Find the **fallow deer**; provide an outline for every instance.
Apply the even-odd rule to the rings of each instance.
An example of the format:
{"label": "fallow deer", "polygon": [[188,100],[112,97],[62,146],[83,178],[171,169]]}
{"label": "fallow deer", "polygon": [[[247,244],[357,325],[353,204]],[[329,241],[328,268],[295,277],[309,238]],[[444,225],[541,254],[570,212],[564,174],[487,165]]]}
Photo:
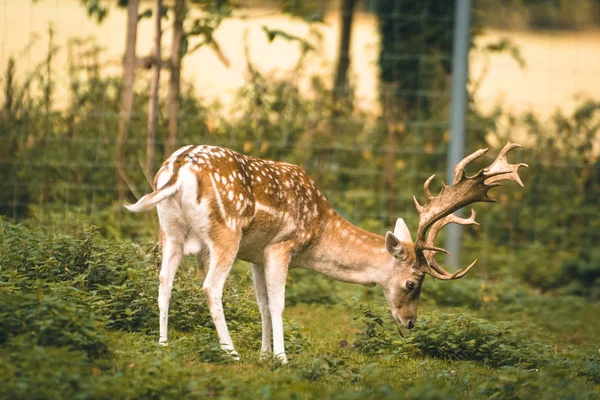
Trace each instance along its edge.
{"label": "fallow deer", "polygon": [[417,319],[417,310],[422,284],[427,274],[442,280],[462,279],[471,269],[476,260],[465,269],[450,274],[434,260],[435,253],[448,251],[434,246],[435,237],[447,223],[476,224],[474,210],[469,218],[456,217],[454,212],[472,203],[493,201],[486,192],[506,179],[523,186],[517,169],[527,164],[509,164],[505,155],[512,149],[521,145],[508,142],[492,164],[470,177],[465,176],[465,167],[472,161],[483,156],[488,149],[481,149],[466,157],[456,166],[453,185],[444,185],[437,197],[430,194],[429,185],[435,174],[424,183],[426,202],[422,205],[414,198],[419,217],[415,242],[402,218],[397,220],[394,233],[389,232],[383,237],[354,226],[337,213],[311,178],[299,167],[291,164],[250,157],[226,148],[204,145],[189,145],[177,150],[163,163],[154,180],[154,192],[144,196],[135,204],[126,206],[130,211],[138,212],[157,207],[161,230],[162,264],[159,276],[160,343],[166,344],[169,303],[176,270],[184,254],[197,254],[199,267],[205,270],[203,288],[222,348],[237,358],[225,319],[222,303],[223,288],[235,258],[251,262],[254,287],[262,321],[262,354],[273,352],[282,362],[286,362],[282,317],[286,279],[289,267],[305,267],[342,281],[368,285],[377,283],[382,287],[394,320],[408,329],[412,329]]}

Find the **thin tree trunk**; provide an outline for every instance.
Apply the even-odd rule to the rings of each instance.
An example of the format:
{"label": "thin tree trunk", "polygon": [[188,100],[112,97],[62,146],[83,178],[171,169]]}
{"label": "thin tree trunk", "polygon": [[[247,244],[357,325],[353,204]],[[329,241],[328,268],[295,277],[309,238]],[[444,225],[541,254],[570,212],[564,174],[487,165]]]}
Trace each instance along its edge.
{"label": "thin tree trunk", "polygon": [[181,44],[183,36],[183,22],[185,14],[185,0],[175,0],[174,11],[173,33],[171,53],[171,66],[169,84],[168,102],[169,124],[169,135],[165,147],[165,159],[176,149],[179,133],[180,93],[181,63],[182,58],[181,49]]}
{"label": "thin tree trunk", "polygon": [[336,103],[348,93],[348,71],[350,63],[350,49],[352,26],[356,1],[357,0],[342,0],[340,5],[341,27],[339,46],[339,52],[334,85],[334,99]]}
{"label": "thin tree trunk", "polygon": [[398,137],[404,129],[400,127],[401,116],[396,113],[397,107],[391,105],[396,105],[396,99],[395,95],[396,87],[396,83],[390,83],[380,82],[380,89],[382,102],[385,106],[383,109],[383,122],[387,135],[387,140],[385,144],[385,148],[386,152],[384,157],[383,174],[383,185],[385,197],[385,204],[388,224],[394,224],[396,213],[396,199],[397,195],[396,168],[395,164],[397,144],[400,138]]}
{"label": "thin tree trunk", "polygon": [[155,153],[156,131],[158,116],[158,94],[160,78],[161,65],[161,18],[162,0],[156,0],[155,28],[154,45],[154,57],[153,70],[148,109],[148,119],[147,126],[148,130],[146,148],[146,164],[145,173],[148,178],[153,174]]}
{"label": "thin tree trunk", "polygon": [[124,204],[125,188],[127,180],[124,165],[125,154],[124,149],[125,140],[129,126],[132,112],[134,93],[133,89],[135,78],[136,49],[139,0],[129,0],[128,6],[127,27],[125,49],[125,53],[123,61],[121,102],[120,105],[116,145],[116,152],[117,174],[119,204]]}

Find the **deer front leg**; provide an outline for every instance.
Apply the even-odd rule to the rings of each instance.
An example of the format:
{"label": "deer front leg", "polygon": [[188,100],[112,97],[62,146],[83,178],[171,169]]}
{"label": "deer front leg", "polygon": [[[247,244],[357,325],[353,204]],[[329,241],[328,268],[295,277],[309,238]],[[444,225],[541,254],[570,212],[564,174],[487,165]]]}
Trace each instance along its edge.
{"label": "deer front leg", "polygon": [[268,353],[272,352],[272,323],[269,308],[267,289],[267,284],[266,284],[264,267],[262,265],[252,264],[252,272],[253,280],[257,302],[261,314],[262,328],[261,358],[265,356]]}
{"label": "deer front leg", "polygon": [[273,341],[273,351],[276,357],[280,359],[283,364],[287,363],[284,344],[283,321],[283,312],[285,304],[285,286],[289,263],[291,258],[287,246],[282,243],[271,246],[265,250],[265,260],[264,269],[268,300],[268,307],[271,317]]}
{"label": "deer front leg", "polygon": [[158,303],[159,309],[159,343],[166,345],[168,338],[168,317],[170,300],[174,279],[177,269],[182,257],[183,250],[181,244],[169,239],[164,239],[162,245],[162,262],[159,277],[160,284],[159,285]]}
{"label": "deer front leg", "polygon": [[203,289],[212,318],[218,335],[221,348],[232,355],[234,359],[239,360],[239,355],[235,350],[227,326],[224,313],[222,299],[224,285],[227,277],[232,267],[233,262],[237,253],[239,242],[239,237],[233,244],[229,241],[226,243],[212,244],[210,251],[210,261],[208,271],[203,285]]}

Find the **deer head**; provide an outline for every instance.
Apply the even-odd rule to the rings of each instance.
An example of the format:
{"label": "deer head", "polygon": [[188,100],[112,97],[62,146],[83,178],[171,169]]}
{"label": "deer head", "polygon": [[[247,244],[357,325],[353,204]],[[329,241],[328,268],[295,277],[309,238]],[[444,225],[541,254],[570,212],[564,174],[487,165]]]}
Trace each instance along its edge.
{"label": "deer head", "polygon": [[435,246],[434,242],[441,229],[449,223],[464,225],[478,224],[475,220],[476,214],[473,209],[469,218],[461,218],[452,213],[474,202],[494,202],[487,192],[492,188],[502,185],[502,181],[513,181],[524,186],[518,174],[519,167],[527,167],[525,163],[509,164],[506,157],[509,151],[521,145],[508,142],[491,165],[468,177],[465,174],[465,167],[474,160],[483,156],[489,149],[479,150],[466,157],[457,164],[452,185],[448,186],[442,183],[442,188],[437,196],[432,196],[428,186],[436,175],[432,175],[424,184],[426,202],[422,205],[414,198],[419,217],[416,239],[414,243],[407,227],[402,218],[397,221],[394,233],[388,232],[385,239],[387,251],[393,256],[394,279],[384,289],[394,319],[410,330],[416,322],[421,287],[426,274],[441,280],[453,280],[463,278],[475,264],[477,260],[473,261],[469,266],[452,273],[443,268],[435,259],[435,255],[440,252],[450,254],[447,250]]}

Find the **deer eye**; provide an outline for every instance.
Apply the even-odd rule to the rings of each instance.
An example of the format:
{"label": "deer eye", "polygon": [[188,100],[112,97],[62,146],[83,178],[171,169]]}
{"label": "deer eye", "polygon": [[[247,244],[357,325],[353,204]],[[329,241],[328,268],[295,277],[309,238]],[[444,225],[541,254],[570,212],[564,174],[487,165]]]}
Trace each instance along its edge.
{"label": "deer eye", "polygon": [[415,284],[414,282],[409,280],[410,281],[406,281],[406,285],[405,283],[407,289],[409,290],[413,290],[415,288]]}

